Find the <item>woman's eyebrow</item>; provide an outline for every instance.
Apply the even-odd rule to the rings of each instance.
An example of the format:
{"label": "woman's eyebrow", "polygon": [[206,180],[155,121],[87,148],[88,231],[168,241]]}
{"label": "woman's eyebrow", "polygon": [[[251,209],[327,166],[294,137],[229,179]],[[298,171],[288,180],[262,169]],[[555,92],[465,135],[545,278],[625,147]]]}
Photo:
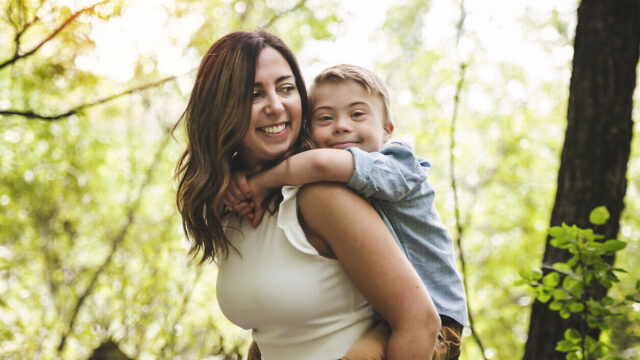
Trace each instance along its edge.
{"label": "woman's eyebrow", "polygon": [[[279,83],[286,80],[292,79],[295,77],[292,75],[284,75],[282,76],[281,76],[276,79],[275,83]],[[261,82],[255,82],[254,85],[259,87],[263,86],[263,83]]]}

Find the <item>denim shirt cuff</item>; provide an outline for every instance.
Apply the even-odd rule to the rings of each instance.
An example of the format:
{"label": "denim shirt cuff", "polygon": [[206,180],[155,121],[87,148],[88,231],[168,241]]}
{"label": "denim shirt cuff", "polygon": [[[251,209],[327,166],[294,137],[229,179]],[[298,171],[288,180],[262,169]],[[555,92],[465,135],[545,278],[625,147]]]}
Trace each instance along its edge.
{"label": "denim shirt cuff", "polygon": [[367,198],[374,194],[377,190],[373,181],[371,181],[371,174],[374,164],[374,159],[365,152],[355,147],[346,148],[346,150],[352,153],[354,160],[354,173],[346,185],[364,197]]}

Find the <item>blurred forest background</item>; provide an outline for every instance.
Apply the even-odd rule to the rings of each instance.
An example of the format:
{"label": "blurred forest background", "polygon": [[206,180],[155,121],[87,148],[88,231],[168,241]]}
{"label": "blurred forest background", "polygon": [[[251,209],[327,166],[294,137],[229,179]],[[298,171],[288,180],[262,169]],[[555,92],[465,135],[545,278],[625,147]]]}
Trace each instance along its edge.
{"label": "blurred forest background", "polygon": [[[234,359],[246,352],[249,334],[225,321],[216,304],[215,265],[199,267],[186,254],[188,248],[176,209],[172,173],[184,141],[171,139],[169,131],[184,109],[200,57],[217,38],[230,31],[260,27],[278,34],[299,56],[308,81],[325,66],[310,47],[332,51],[320,44],[348,36],[345,25],[354,15],[338,1],[312,0],[0,0],[0,359],[86,359],[98,351],[120,351],[130,359]],[[517,359],[523,357],[533,298],[526,288],[513,286],[521,269],[540,269],[557,186],[557,178],[566,126],[573,43],[577,19],[578,1],[487,1],[462,3],[454,0],[402,0],[387,8],[384,21],[371,34],[371,47],[384,50],[379,57],[361,62],[377,71],[391,87],[397,138],[414,144],[416,152],[434,165],[430,178],[437,191],[436,205],[465,259],[464,273],[476,334],[483,346],[481,351],[469,329],[465,329],[462,359]],[[640,196],[639,90],[635,91],[633,117],[635,124],[627,175],[628,182],[618,238],[629,244],[616,258],[616,265],[629,271],[609,294],[615,298],[632,291],[640,271]],[[624,358],[637,358],[640,347],[640,306],[613,320],[607,336]],[[439,21],[445,8],[458,13],[454,22]],[[502,16],[505,7],[518,16]]]}

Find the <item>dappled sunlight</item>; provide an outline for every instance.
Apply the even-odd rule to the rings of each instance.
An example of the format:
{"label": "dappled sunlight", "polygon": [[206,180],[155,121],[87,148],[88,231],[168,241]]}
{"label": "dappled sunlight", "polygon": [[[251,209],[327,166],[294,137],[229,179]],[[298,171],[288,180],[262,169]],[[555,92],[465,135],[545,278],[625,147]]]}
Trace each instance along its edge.
{"label": "dappled sunlight", "polygon": [[[183,126],[177,127],[174,140],[168,132],[184,112],[202,55],[217,38],[233,30],[251,30],[262,25],[282,38],[295,51],[308,86],[319,71],[338,63],[352,63],[375,71],[389,87],[395,128],[391,139],[409,143],[418,155],[432,164],[428,179],[436,192],[434,205],[455,240],[457,254],[466,257],[465,274],[476,333],[484,343],[484,354],[468,327],[463,331],[463,360],[521,358],[527,340],[531,310],[536,297],[524,287],[513,285],[522,269],[540,269],[556,194],[563,146],[565,140],[578,1],[532,0],[464,1],[464,22],[459,0],[349,1],[113,0],[93,7],[101,0],[62,0],[28,1],[0,0],[0,213],[0,359],[87,359],[98,346],[112,338],[129,358],[238,359],[247,351],[251,334],[226,321],[216,304],[216,264],[198,267],[188,253],[192,243],[185,237],[176,204],[175,165],[185,146]],[[640,269],[640,92],[636,85],[632,118],[635,122],[626,179],[627,183],[618,238],[628,244],[616,257],[616,266],[628,271],[608,294],[617,301],[634,290]],[[640,305],[626,307],[622,317],[614,319],[604,337],[621,348],[616,354],[630,359],[640,351]],[[579,173],[578,179],[604,174]]]}

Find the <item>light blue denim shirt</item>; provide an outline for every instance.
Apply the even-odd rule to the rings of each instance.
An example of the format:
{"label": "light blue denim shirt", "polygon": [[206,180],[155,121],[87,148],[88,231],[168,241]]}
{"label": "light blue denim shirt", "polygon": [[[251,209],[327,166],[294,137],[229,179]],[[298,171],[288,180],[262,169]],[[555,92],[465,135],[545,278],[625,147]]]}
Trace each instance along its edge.
{"label": "light blue denim shirt", "polygon": [[393,142],[378,152],[366,152],[354,147],[346,149],[354,155],[355,171],[347,185],[369,200],[381,215],[409,260],[423,281],[429,292],[439,314],[448,316],[465,326],[469,326],[465,291],[461,277],[457,270],[453,242],[447,229],[440,219],[434,205],[435,191],[426,179],[431,167],[428,162],[415,156],[410,146],[399,142]]}

